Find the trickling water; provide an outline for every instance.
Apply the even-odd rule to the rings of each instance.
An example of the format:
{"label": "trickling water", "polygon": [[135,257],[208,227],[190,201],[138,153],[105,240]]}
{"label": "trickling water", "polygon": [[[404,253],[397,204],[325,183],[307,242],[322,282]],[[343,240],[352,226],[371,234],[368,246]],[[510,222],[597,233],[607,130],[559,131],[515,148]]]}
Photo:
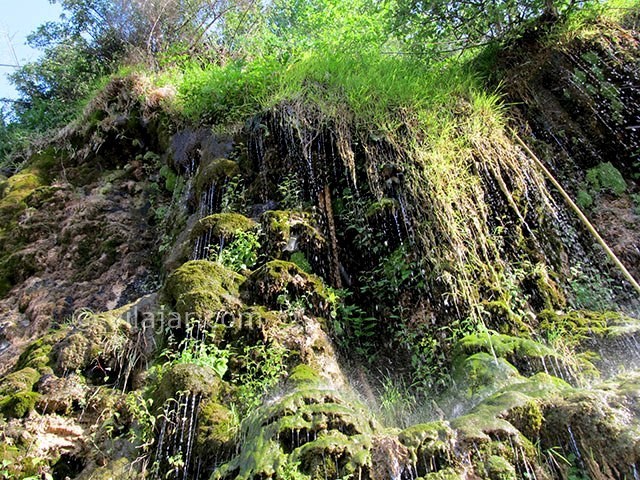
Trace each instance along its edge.
{"label": "trickling water", "polygon": [[582,460],[582,456],[579,448],[571,428],[568,424],[567,429],[569,434],[571,447],[573,451],[576,455],[577,457],[580,461]]}
{"label": "trickling water", "polygon": [[[188,392],[180,392],[177,399],[170,399],[163,407],[161,426],[158,436],[156,451],[153,458],[156,469],[151,478],[160,478],[183,479],[192,478],[194,470],[199,469],[200,460],[193,461],[193,449],[197,428],[197,417],[201,400],[201,395]],[[169,466],[169,473],[164,473]]]}

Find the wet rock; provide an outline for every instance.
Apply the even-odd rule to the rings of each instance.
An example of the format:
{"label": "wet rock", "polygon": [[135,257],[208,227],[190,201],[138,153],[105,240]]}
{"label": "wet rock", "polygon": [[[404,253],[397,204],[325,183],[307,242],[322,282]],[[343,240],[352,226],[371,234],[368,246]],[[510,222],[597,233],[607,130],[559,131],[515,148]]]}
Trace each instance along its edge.
{"label": "wet rock", "polygon": [[207,323],[216,321],[220,313],[233,312],[239,309],[241,305],[238,295],[240,286],[245,278],[240,275],[226,268],[220,264],[204,260],[197,260],[185,263],[168,277],[165,287],[165,293],[181,317],[183,327],[187,327],[191,318]]}

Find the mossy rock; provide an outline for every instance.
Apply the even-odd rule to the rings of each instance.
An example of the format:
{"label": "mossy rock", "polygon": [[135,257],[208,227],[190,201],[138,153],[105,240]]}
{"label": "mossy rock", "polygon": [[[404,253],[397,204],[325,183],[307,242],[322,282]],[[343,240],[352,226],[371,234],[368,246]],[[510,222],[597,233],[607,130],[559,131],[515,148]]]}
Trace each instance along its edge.
{"label": "mossy rock", "polygon": [[19,358],[16,365],[16,369],[31,368],[36,370],[41,374],[49,374],[53,373],[53,368],[56,364],[53,358],[53,346],[58,342],[64,339],[68,333],[69,328],[62,328],[48,333],[41,338],[29,344]]}
{"label": "mossy rock", "polygon": [[231,410],[224,406],[214,401],[208,401],[200,410],[198,414],[198,430],[196,440],[196,449],[199,453],[199,457],[206,460],[210,456],[213,451],[219,454],[227,454],[231,452],[235,445],[235,439],[239,425],[237,420]]}
{"label": "mossy rock", "polygon": [[311,213],[295,210],[271,210],[262,214],[260,221],[266,240],[264,244],[269,255],[276,259],[281,258],[284,252],[306,251],[307,253],[314,252],[321,252],[325,245],[325,241],[321,233],[314,225],[314,220]]}
{"label": "mossy rock", "polygon": [[132,328],[130,324],[121,319],[117,312],[108,312],[97,314],[87,312],[77,316],[75,322],[65,338],[55,344],[52,349],[52,354],[54,361],[54,370],[60,376],[65,376],[68,372],[81,371],[86,375],[101,380],[106,376],[111,377],[118,374],[116,367],[123,364],[123,356],[127,353]]}
{"label": "mossy rock", "polygon": [[256,227],[256,222],[238,213],[218,213],[200,219],[193,229],[191,235],[191,240],[194,241],[200,236],[210,231],[213,239],[222,239],[227,243],[236,235],[240,232],[248,232]]}
{"label": "mossy rock", "polygon": [[520,431],[506,419],[510,418],[514,419],[523,418],[531,421],[531,425],[526,428],[530,431],[538,431],[540,418],[537,414],[521,415],[526,411],[537,412],[531,402],[542,404],[543,400],[559,396],[572,389],[567,383],[542,372],[520,382],[511,384],[484,400],[467,414],[451,421],[451,426],[457,430],[465,440],[479,443],[491,441],[492,438],[505,438],[516,435],[521,435]]}
{"label": "mossy rock", "polygon": [[239,174],[240,170],[238,164],[234,161],[223,158],[218,158],[201,165],[195,179],[196,192],[200,195],[203,191],[203,189],[213,184],[217,185],[221,184],[224,179],[233,177]]}
{"label": "mossy rock", "polygon": [[0,399],[0,412],[7,417],[12,418],[22,418],[34,410],[36,403],[40,397],[39,393],[31,391],[24,391],[5,396]]}
{"label": "mossy rock", "polygon": [[244,280],[242,276],[226,268],[221,264],[204,260],[196,260],[185,263],[168,277],[165,286],[165,293],[185,323],[190,319],[195,319],[206,322],[215,320],[220,312],[236,311],[242,306],[238,297],[239,287]]}
{"label": "mossy rock", "polygon": [[453,373],[454,388],[457,393],[463,395],[467,401],[476,401],[485,397],[514,382],[521,381],[522,377],[516,368],[503,358],[494,356],[486,352],[479,352],[456,362]]}
{"label": "mossy rock", "polygon": [[210,367],[188,363],[172,365],[163,375],[154,395],[154,405],[160,408],[170,399],[177,399],[181,392],[189,392],[194,395],[200,397],[202,401],[216,400],[221,387],[221,380],[217,373]]}
{"label": "mossy rock", "polygon": [[4,396],[26,391],[31,391],[36,382],[40,379],[41,374],[33,368],[27,367],[11,373],[0,380],[0,396]]}
{"label": "mossy rock", "polygon": [[454,468],[457,464],[454,450],[455,442],[455,433],[451,428],[447,422],[441,421],[427,423],[414,425],[400,432],[398,437],[401,443],[407,447],[411,457],[411,461],[415,468],[419,476],[423,476],[434,469],[441,469],[449,467]]}
{"label": "mossy rock", "polygon": [[40,373],[36,370],[30,367],[26,367],[6,375],[0,382],[0,410],[6,417],[13,418],[21,418],[27,415],[30,411],[34,409],[36,403],[40,396],[38,393],[32,391],[34,386],[40,377]]}
{"label": "mossy rock", "polygon": [[305,387],[297,389],[258,409],[244,422],[241,437],[246,439],[241,446],[240,453],[213,474],[212,479],[233,478],[244,479],[280,477],[283,471],[295,464],[301,465],[295,473],[316,478],[324,478],[324,469],[320,466],[323,456],[335,459],[335,473],[353,473],[358,467],[370,464],[370,450],[374,433],[380,428],[365,408],[356,401],[346,400],[335,390]]}
{"label": "mossy rock", "polygon": [[546,365],[553,362],[563,366],[565,362],[564,357],[551,348],[535,340],[502,334],[480,332],[464,336],[455,346],[454,363],[458,364],[473,354],[484,352],[496,357],[497,359],[504,358],[518,370],[522,375],[528,375],[538,372],[546,371]]}
{"label": "mossy rock", "polygon": [[485,467],[489,480],[517,480],[518,478],[515,468],[507,460],[500,456],[492,455],[485,461]]}
{"label": "mossy rock", "polygon": [[281,295],[290,300],[304,297],[310,310],[319,315],[325,314],[330,310],[329,293],[320,278],[306,273],[293,263],[280,260],[274,260],[267,263],[252,273],[242,287],[242,297],[248,301],[255,304],[260,303],[268,307],[277,309],[281,304]]}
{"label": "mossy rock", "polygon": [[308,365],[304,364],[299,364],[290,371],[287,381],[297,387],[316,385],[321,382],[321,377],[318,372]]}

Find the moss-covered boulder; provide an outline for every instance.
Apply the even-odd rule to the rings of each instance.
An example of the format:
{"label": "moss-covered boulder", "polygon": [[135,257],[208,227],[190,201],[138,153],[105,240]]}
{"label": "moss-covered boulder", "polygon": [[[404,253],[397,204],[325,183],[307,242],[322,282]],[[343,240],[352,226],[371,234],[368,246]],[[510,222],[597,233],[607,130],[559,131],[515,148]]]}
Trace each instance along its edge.
{"label": "moss-covered boulder", "polygon": [[494,356],[486,352],[479,352],[472,355],[464,357],[455,363],[452,376],[456,397],[455,402],[461,405],[472,405],[502,388],[515,382],[523,380],[519,371],[504,358]]}
{"label": "moss-covered boulder", "polygon": [[165,293],[181,318],[185,325],[192,319],[207,322],[214,321],[221,312],[232,312],[240,309],[241,303],[238,297],[239,287],[245,278],[218,263],[202,260],[197,260],[185,263],[168,277],[165,287]]}
{"label": "moss-covered boulder", "polygon": [[198,221],[192,230],[191,235],[191,240],[194,241],[200,236],[210,232],[212,240],[215,240],[217,244],[221,239],[228,243],[239,232],[246,232],[251,230],[257,226],[255,221],[237,213],[218,213],[203,218]]}
{"label": "moss-covered boulder", "polygon": [[[241,445],[240,453],[212,475],[214,479],[231,478],[246,479],[279,477],[293,465],[299,465],[299,471],[313,478],[321,479],[332,473],[331,479],[356,472],[358,468],[369,469],[371,462],[370,452],[374,434],[380,428],[366,408],[354,400],[347,400],[336,391],[319,388],[306,388],[297,389],[267,404],[254,413],[244,425],[242,436],[246,441]],[[329,459],[330,465],[322,459]]]}
{"label": "moss-covered boulder", "polygon": [[594,372],[593,366],[584,359],[573,356],[568,356],[563,352],[557,350],[545,344],[526,337],[519,337],[489,332],[480,332],[463,337],[456,345],[454,364],[464,363],[468,357],[481,352],[489,354],[499,363],[498,359],[504,359],[518,370],[522,375],[529,375],[541,372],[549,373],[563,378],[568,381],[574,380],[587,371],[581,371],[581,367],[588,367],[589,372]]}
{"label": "moss-covered boulder", "polygon": [[221,386],[221,379],[214,369],[207,366],[188,363],[182,363],[171,366],[163,375],[160,382],[154,393],[154,405],[160,408],[169,400],[175,400],[179,397],[180,393],[188,393],[198,397],[203,401],[216,400]]}
{"label": "moss-covered boulder", "polygon": [[116,380],[122,370],[133,366],[127,355],[133,353],[132,338],[132,326],[121,318],[116,312],[110,312],[95,314],[87,311],[75,316],[74,321],[65,338],[55,344],[52,348],[52,356],[54,363],[54,369],[57,375],[64,376],[76,371],[81,371],[87,377],[99,383]]}
{"label": "moss-covered boulder", "polygon": [[0,412],[7,417],[14,418],[21,418],[34,409],[35,404],[39,397],[38,393],[32,391],[35,384],[40,377],[40,373],[35,369],[27,367],[9,374],[0,380]]}
{"label": "moss-covered boulder", "polygon": [[196,175],[195,180],[196,191],[200,197],[204,189],[212,185],[219,185],[224,179],[233,177],[239,173],[239,167],[237,163],[231,160],[224,158],[217,158],[202,163]]}
{"label": "moss-covered boulder", "polygon": [[310,311],[320,315],[328,313],[331,307],[329,292],[319,277],[306,273],[293,263],[280,260],[274,260],[267,263],[252,273],[242,287],[242,297],[250,303],[266,305],[271,308],[284,308],[301,299],[304,303],[304,307]]}
{"label": "moss-covered boulder", "polygon": [[294,252],[306,252],[307,260],[326,255],[326,242],[320,231],[316,226],[312,213],[295,210],[271,210],[262,214],[260,221],[265,239],[264,246],[269,256],[276,259],[289,258]]}
{"label": "moss-covered boulder", "polygon": [[214,401],[210,401],[201,408],[198,415],[198,429],[196,439],[196,455],[204,465],[213,466],[215,459],[211,456],[224,457],[230,454],[234,449],[239,426],[239,420],[236,415],[230,409],[223,405]]}
{"label": "moss-covered boulder", "polygon": [[8,395],[0,398],[0,413],[9,418],[22,418],[34,410],[36,403],[40,396],[37,392],[29,391],[22,391],[17,393]]}

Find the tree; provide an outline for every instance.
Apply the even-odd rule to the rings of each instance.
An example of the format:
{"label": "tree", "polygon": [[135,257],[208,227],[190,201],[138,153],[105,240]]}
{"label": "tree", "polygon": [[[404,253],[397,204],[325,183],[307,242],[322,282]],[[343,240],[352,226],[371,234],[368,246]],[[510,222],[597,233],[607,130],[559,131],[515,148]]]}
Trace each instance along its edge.
{"label": "tree", "polygon": [[393,31],[416,50],[446,51],[462,49],[472,45],[481,44],[491,41],[505,41],[517,35],[532,21],[541,19],[554,20],[577,4],[574,0],[458,0],[452,2],[448,0],[398,0],[393,19]]}

